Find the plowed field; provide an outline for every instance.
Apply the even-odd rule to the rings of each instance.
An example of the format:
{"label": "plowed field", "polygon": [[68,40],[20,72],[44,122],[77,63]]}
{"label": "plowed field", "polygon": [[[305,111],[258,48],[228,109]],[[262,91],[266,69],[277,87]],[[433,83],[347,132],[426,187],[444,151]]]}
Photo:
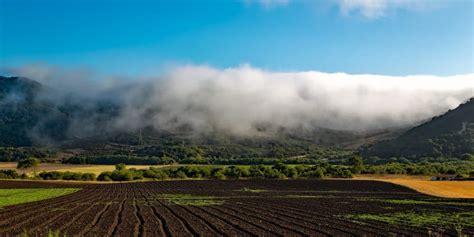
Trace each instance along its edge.
{"label": "plowed field", "polygon": [[380,216],[398,215],[403,212],[412,215],[428,216],[441,213],[444,218],[464,214],[471,215],[474,211],[474,199],[444,199],[427,196],[397,185],[375,181],[349,180],[231,180],[224,181],[205,180],[201,181],[176,181],[94,184],[38,182],[0,181],[0,188],[28,188],[79,187],[81,191],[68,195],[41,201],[0,208],[0,236],[15,236],[26,232],[30,236],[46,236],[50,231],[73,236],[264,236],[428,236],[428,233],[440,233],[444,236],[456,236],[460,230],[465,234],[474,235],[474,228],[470,225],[443,223],[450,220],[444,220],[419,223],[407,220],[406,223],[374,218]]}

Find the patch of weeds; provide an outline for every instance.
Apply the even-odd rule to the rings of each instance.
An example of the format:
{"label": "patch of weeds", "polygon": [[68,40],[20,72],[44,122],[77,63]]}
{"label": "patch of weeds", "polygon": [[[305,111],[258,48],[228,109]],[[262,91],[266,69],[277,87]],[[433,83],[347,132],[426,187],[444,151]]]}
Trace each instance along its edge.
{"label": "patch of weeds", "polygon": [[207,196],[196,196],[188,194],[162,194],[164,195],[159,195],[158,199],[162,199],[167,201],[168,204],[182,205],[201,206],[216,205],[220,205],[224,203],[224,200],[220,199],[219,197]]}
{"label": "patch of weeds", "polygon": [[377,201],[381,201],[394,204],[406,204],[411,205],[409,204],[418,205],[446,205],[465,206],[474,206],[474,203],[463,202],[445,201],[429,201],[421,200],[401,199],[392,199],[384,200],[382,199]]}
{"label": "patch of weeds", "polygon": [[358,201],[379,201],[378,199],[367,197],[356,197],[355,200]]}
{"label": "patch of weeds", "polygon": [[51,229],[48,231],[48,235],[46,236],[51,237],[60,237],[61,235],[60,236],[60,232],[59,230],[53,231]]}
{"label": "patch of weeds", "polygon": [[29,235],[26,229],[24,229],[22,233],[16,236],[19,237],[28,237]]}
{"label": "patch of weeds", "polygon": [[[54,230],[54,231],[50,229],[49,228],[47,235],[47,237],[67,237],[67,234],[65,233],[61,234],[59,230]],[[30,236],[28,232],[26,231],[28,230],[24,230],[20,235],[17,235],[17,237],[28,237]]]}
{"label": "patch of weeds", "polygon": [[280,197],[289,198],[331,198],[331,196],[329,195],[285,195],[287,196],[282,196]]}
{"label": "patch of weeds", "polygon": [[367,225],[367,223],[360,221],[359,221],[355,219],[353,219],[349,220],[353,223],[360,225]]}
{"label": "patch of weeds", "polygon": [[418,227],[423,226],[434,226],[453,227],[454,229],[462,231],[462,227],[474,227],[474,212],[450,213],[443,213],[439,212],[427,213],[401,212],[395,212],[397,213],[375,214],[369,214],[347,215],[344,217],[351,219],[370,221],[377,221],[395,225],[409,225]]}
{"label": "patch of weeds", "polygon": [[258,193],[267,192],[270,190],[258,189],[253,189],[245,187],[239,190],[236,191],[248,192],[253,193]]}
{"label": "patch of weeds", "polygon": [[427,201],[430,199],[426,200],[422,200],[404,199],[381,199],[366,197],[360,197],[355,199],[358,201],[373,201],[389,203],[393,204],[410,205],[440,205],[461,206],[474,206],[474,203],[465,202],[447,201],[433,200]]}
{"label": "patch of weeds", "polygon": [[462,223],[463,221],[460,215],[461,214],[456,214],[455,217],[455,221],[454,228],[457,233],[457,236],[465,236],[463,232],[463,223]]}
{"label": "patch of weeds", "polygon": [[425,201],[419,200],[401,199],[391,199],[389,200],[378,200],[380,201],[388,203],[397,204],[406,204],[410,205],[411,204],[415,205],[424,204],[435,204],[432,202]]}

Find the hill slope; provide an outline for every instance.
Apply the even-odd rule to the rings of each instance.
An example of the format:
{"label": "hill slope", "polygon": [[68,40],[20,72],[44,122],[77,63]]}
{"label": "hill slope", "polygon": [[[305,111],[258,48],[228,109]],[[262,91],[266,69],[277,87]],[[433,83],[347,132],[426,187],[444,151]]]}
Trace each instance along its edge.
{"label": "hill slope", "polygon": [[415,159],[425,157],[460,157],[464,154],[474,154],[474,97],[457,108],[446,113],[440,116],[435,117],[430,121],[422,124],[409,130],[397,138],[392,140],[382,141],[364,149],[363,152],[364,157],[377,156],[382,158],[397,157],[402,157]]}
{"label": "hill slope", "polygon": [[33,141],[40,133],[42,137],[57,140],[64,138],[64,132],[68,125],[67,115],[63,113],[51,105],[43,101],[37,100],[37,96],[39,92],[46,89],[40,84],[34,81],[28,79],[16,77],[0,77],[0,146],[29,146],[33,145]]}

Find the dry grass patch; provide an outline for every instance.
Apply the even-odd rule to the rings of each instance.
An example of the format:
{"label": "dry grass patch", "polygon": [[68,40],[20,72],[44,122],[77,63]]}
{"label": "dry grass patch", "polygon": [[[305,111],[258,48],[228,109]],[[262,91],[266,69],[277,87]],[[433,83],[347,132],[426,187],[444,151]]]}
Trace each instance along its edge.
{"label": "dry grass patch", "polygon": [[[65,172],[67,171],[72,172],[89,173],[93,173],[97,175],[103,172],[107,171],[111,171],[115,170],[115,165],[101,165],[79,164],[72,164],[50,163],[41,163],[37,169],[37,173],[44,171],[56,171]],[[17,163],[15,162],[0,162],[0,169],[12,169],[19,171],[17,172],[22,173],[33,174],[33,169],[21,170],[16,169]],[[128,169],[132,168],[139,169],[148,169],[152,165],[127,165]],[[153,167],[163,167],[167,165],[153,165]]]}
{"label": "dry grass patch", "polygon": [[474,198],[474,181],[430,181],[428,177],[406,176],[359,176],[355,179],[374,180],[388,182],[404,186],[410,188],[419,192],[434,196],[440,197],[451,198]]}

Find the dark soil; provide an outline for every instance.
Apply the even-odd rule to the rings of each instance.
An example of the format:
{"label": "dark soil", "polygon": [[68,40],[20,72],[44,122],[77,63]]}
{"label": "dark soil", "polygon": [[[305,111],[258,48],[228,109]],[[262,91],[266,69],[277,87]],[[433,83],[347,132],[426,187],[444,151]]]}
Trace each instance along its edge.
{"label": "dark soil", "polygon": [[[31,236],[47,236],[48,231],[58,231],[69,236],[261,236],[428,236],[428,231],[443,233],[443,236],[456,236],[455,226],[419,226],[391,224],[379,221],[371,221],[351,219],[347,215],[368,214],[383,214],[399,212],[425,212],[426,210],[447,213],[459,213],[474,212],[474,200],[459,200],[435,198],[418,193],[404,187],[383,182],[350,180],[203,180],[201,181],[172,181],[100,184],[89,184],[57,182],[11,181],[0,181],[0,188],[47,188],[78,187],[83,189],[79,192],[57,198],[7,207],[0,209],[0,236],[15,236],[26,232]],[[162,194],[178,196],[184,194],[224,201],[222,204],[208,205],[171,203]],[[382,200],[429,200],[437,203],[427,205],[404,203],[390,203]],[[463,234],[474,235],[474,228],[463,228]]]}

